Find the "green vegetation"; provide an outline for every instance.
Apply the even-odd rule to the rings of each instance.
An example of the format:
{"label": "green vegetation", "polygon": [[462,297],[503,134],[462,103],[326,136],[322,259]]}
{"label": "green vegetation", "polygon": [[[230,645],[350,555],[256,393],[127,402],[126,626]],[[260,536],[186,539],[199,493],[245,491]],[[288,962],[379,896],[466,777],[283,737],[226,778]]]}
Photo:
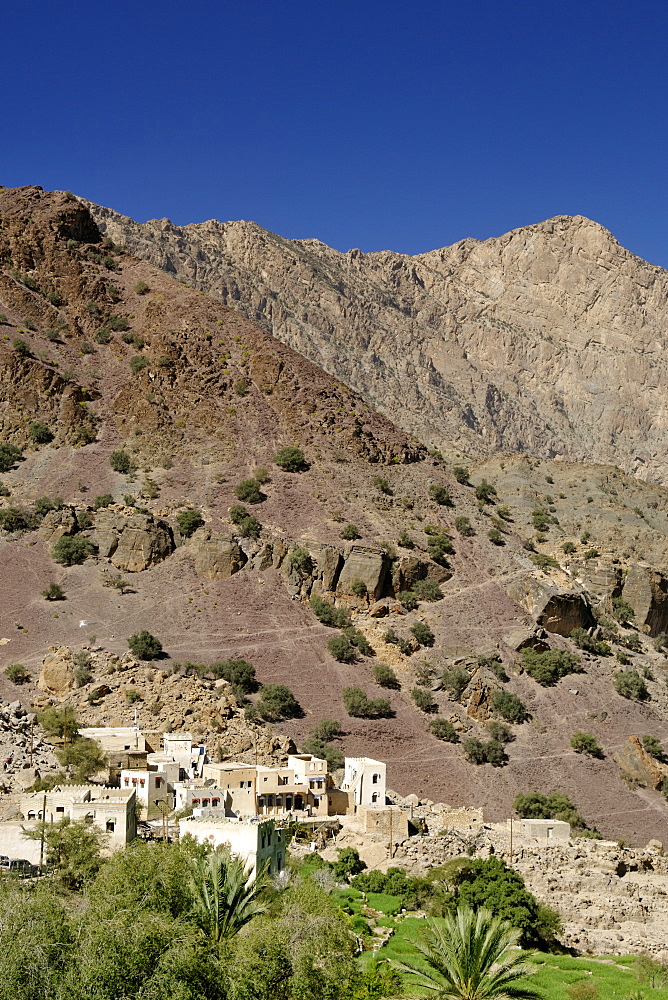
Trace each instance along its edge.
{"label": "green vegetation", "polygon": [[475,531],[468,517],[462,515],[456,517],[454,521],[454,525],[459,534],[466,537],[470,537],[475,535]]}
{"label": "green vegetation", "polygon": [[365,656],[374,656],[374,651],[366,636],[358,629],[351,625],[343,629],[343,636]]}
{"label": "green vegetation", "polygon": [[400,683],[394,670],[386,663],[380,662],[373,665],[373,673],[375,682],[380,686],[390,689],[400,689]]}
{"label": "green vegetation", "polygon": [[435,641],[435,634],[427,624],[417,621],[409,630],[421,646],[432,647]]}
{"label": "green vegetation", "polygon": [[416,706],[422,711],[430,714],[435,713],[438,709],[438,705],[429,691],[422,687],[414,687],[411,691],[411,696]]}
{"label": "green vegetation", "polygon": [[31,512],[22,508],[11,506],[7,508],[0,509],[0,528],[8,532],[24,530],[29,530],[36,527],[35,519]]}
{"label": "green vegetation", "polygon": [[295,473],[302,471],[307,467],[304,453],[301,448],[294,446],[282,447],[274,457],[275,464],[285,471]]}
{"label": "green vegetation", "polygon": [[562,677],[570,674],[582,672],[582,667],[579,658],[574,654],[557,649],[541,652],[528,648],[521,651],[523,669],[542,686],[552,686]]}
{"label": "green vegetation", "polygon": [[351,593],[355,596],[361,598],[366,597],[368,593],[366,584],[361,579],[357,579],[352,582],[350,589]]}
{"label": "green vegetation", "polygon": [[66,566],[70,566],[83,563],[89,555],[95,554],[95,546],[89,539],[76,536],[68,536],[64,535],[58,540],[53,547],[52,554],[55,561]]}
{"label": "green vegetation", "polygon": [[14,684],[20,684],[27,683],[30,679],[30,674],[22,664],[15,663],[7,666],[4,671],[5,676]]}
{"label": "green vegetation", "polygon": [[642,744],[644,749],[649,755],[658,760],[663,761],[665,756],[664,750],[660,741],[656,738],[650,735],[643,735],[642,740]]}
{"label": "green vegetation", "polygon": [[369,699],[365,692],[357,686],[344,687],[342,694],[344,706],[348,714],[353,717],[366,718],[373,718],[388,717],[393,714],[389,701],[385,699]]}
{"label": "green vegetation", "polygon": [[565,794],[558,792],[547,795],[537,792],[518,793],[513,803],[513,807],[520,817],[530,819],[553,819],[568,822],[576,836],[583,835],[596,838],[598,836],[596,829],[590,829],[572,801]]}
{"label": "green vegetation", "polygon": [[250,478],[240,482],[235,488],[235,495],[238,500],[248,503],[255,504],[262,502],[265,497],[260,488],[260,484],[256,478]]}
{"label": "green vegetation", "polygon": [[145,295],[151,290],[149,285],[144,281],[140,280],[135,284],[134,289],[137,295]]}
{"label": "green vegetation", "polygon": [[309,736],[302,744],[301,752],[312,754],[327,761],[328,770],[332,771],[342,768],[344,764],[344,756],[338,748],[331,745],[331,741],[343,735],[340,724],[337,720],[324,718],[311,729]]}
{"label": "green vegetation", "polygon": [[429,726],[430,732],[436,737],[447,742],[455,743],[459,741],[459,737],[457,732],[452,723],[448,720],[439,717],[430,721]]}
{"label": "green vegetation", "polygon": [[199,511],[190,508],[177,515],[176,520],[177,524],[182,535],[189,538],[196,530],[204,525],[204,519]]}
{"label": "green vegetation", "polygon": [[37,720],[48,736],[64,739],[66,741],[75,739],[78,735],[79,726],[75,711],[66,705],[61,708],[51,705],[38,714]]}
{"label": "green vegetation", "polygon": [[31,357],[32,355],[30,345],[24,340],[20,338],[13,338],[12,345],[17,355],[21,357]]}
{"label": "green vegetation", "polygon": [[488,530],[488,537],[491,542],[496,545],[505,545],[505,539],[502,532],[498,528],[494,527]]}
{"label": "green vegetation", "polygon": [[571,631],[570,638],[579,648],[598,656],[612,656],[612,650],[608,643],[603,641],[597,640],[590,636],[586,630],[582,628],[576,628]]}
{"label": "green vegetation", "polygon": [[453,469],[453,475],[456,481],[462,485],[467,485],[469,481],[470,473],[469,469],[465,467],[461,466],[455,466]]}
{"label": "green vegetation", "polygon": [[417,609],[419,601],[416,595],[411,591],[401,591],[398,595],[399,602],[409,611]]}
{"label": "green vegetation", "polygon": [[68,777],[76,783],[82,783],[87,781],[94,775],[103,769],[106,763],[106,758],[99,744],[93,740],[76,736],[61,749],[57,754],[59,762],[67,771]]}
{"label": "green vegetation", "polygon": [[575,751],[575,752],[598,758],[604,758],[603,751],[595,737],[582,731],[578,731],[570,738],[570,745]]}
{"label": "green vegetation", "polygon": [[572,541],[566,541],[561,545],[562,551],[566,554],[571,554],[576,551],[577,547]]}
{"label": "green vegetation", "polygon": [[35,512],[39,517],[43,517],[52,510],[60,510],[65,506],[63,498],[61,497],[50,498],[45,496],[39,498],[34,502],[33,507]]}
{"label": "green vegetation", "polygon": [[29,425],[29,434],[33,442],[37,444],[45,444],[49,443],[53,440],[54,435],[45,423],[34,422]]}
{"label": "green vegetation", "polygon": [[351,663],[355,661],[357,657],[357,649],[344,634],[328,640],[327,647],[330,655],[339,662],[346,663]]}
{"label": "green vegetation", "polygon": [[468,761],[471,763],[478,765],[489,763],[495,766],[502,766],[506,761],[506,756],[502,744],[498,741],[493,739],[486,742],[472,737],[462,740],[462,748]]}
{"label": "green vegetation", "polygon": [[110,465],[113,470],[120,473],[127,474],[132,470],[133,466],[131,457],[123,448],[112,452],[110,456]]}
{"label": "green vegetation", "polygon": [[48,587],[40,593],[47,600],[52,601],[63,600],[65,599],[65,595],[61,587],[57,583],[53,582],[48,585]]}
{"label": "green vegetation", "polygon": [[513,723],[521,723],[525,721],[529,718],[529,714],[525,706],[519,697],[507,691],[499,690],[494,692],[491,699],[494,710],[500,714],[506,721]]}
{"label": "green vegetation", "polygon": [[308,550],[301,546],[296,546],[289,555],[287,562],[289,572],[296,572],[302,577],[306,577],[310,575],[313,569],[313,562]]}
{"label": "green vegetation", "polygon": [[614,618],[621,624],[633,623],[635,616],[635,612],[632,606],[620,596],[612,599],[613,611]]}
{"label": "green vegetation", "polygon": [[432,602],[438,601],[443,598],[443,594],[438,583],[432,579],[417,580],[412,587],[412,593],[417,596],[418,600]]}
{"label": "green vegetation", "polygon": [[337,608],[319,595],[315,594],[310,597],[310,607],[316,617],[323,624],[329,627],[342,628],[350,627],[352,623],[348,610],[344,608]]}
{"label": "green vegetation", "polygon": [[547,554],[541,553],[534,553],[529,557],[533,563],[541,569],[552,568],[559,568],[559,564],[557,560]]}
{"label": "green vegetation", "polygon": [[255,538],[259,537],[261,530],[261,524],[254,516],[250,515],[242,505],[237,504],[232,506],[228,511],[230,519],[239,529],[239,534],[243,537],[251,537]]}
{"label": "green vegetation", "polygon": [[475,498],[485,504],[489,504],[494,502],[493,498],[497,495],[497,489],[484,478],[481,483],[475,488]]}
{"label": "green vegetation", "polygon": [[163,648],[161,642],[154,636],[146,630],[142,630],[128,637],[128,645],[134,656],[141,660],[149,661],[157,659],[163,654]]}
{"label": "green vegetation", "polygon": [[397,540],[397,544],[401,547],[409,549],[413,549],[415,547],[415,543],[407,531],[403,530],[399,534]]}
{"label": "green vegetation", "polygon": [[353,524],[349,524],[341,531],[340,536],[342,539],[350,541],[358,539],[361,537],[360,533],[357,527]]}
{"label": "green vegetation", "polygon": [[636,670],[623,670],[615,673],[613,681],[615,689],[621,696],[631,700],[644,701],[650,698],[649,692],[643,679]]}
{"label": "green vegetation", "polygon": [[303,713],[292,691],[284,685],[276,684],[264,684],[261,689],[261,695],[257,707],[258,714],[266,721],[273,722],[284,719],[300,717]]}
{"label": "green vegetation", "polygon": [[17,462],[23,459],[22,451],[17,447],[8,443],[0,443],[0,472],[7,472],[14,468]]}
{"label": "green vegetation", "polygon": [[439,684],[441,688],[447,692],[450,699],[455,701],[459,701],[465,689],[468,685],[471,679],[471,675],[465,668],[457,666],[443,670],[439,679]]}
{"label": "green vegetation", "polygon": [[129,364],[130,364],[130,368],[133,374],[137,374],[141,371],[149,366],[148,358],[138,355],[131,357]]}
{"label": "green vegetation", "polygon": [[247,395],[249,388],[249,383],[247,379],[243,378],[236,381],[234,387],[234,391],[238,396],[243,397]]}
{"label": "green vegetation", "polygon": [[449,490],[441,484],[431,484],[429,487],[429,497],[439,505],[446,506],[451,506],[452,502]]}
{"label": "green vegetation", "polygon": [[110,506],[113,502],[113,498],[111,494],[107,493],[108,494],[97,495],[92,502],[92,506],[94,510],[96,510]]}
{"label": "green vegetation", "polygon": [[378,476],[374,476],[372,480],[373,485],[383,494],[391,496],[393,492],[389,482],[386,477]]}
{"label": "green vegetation", "polygon": [[127,317],[115,314],[110,314],[108,321],[108,325],[111,330],[115,332],[120,332],[128,330],[130,325]]}

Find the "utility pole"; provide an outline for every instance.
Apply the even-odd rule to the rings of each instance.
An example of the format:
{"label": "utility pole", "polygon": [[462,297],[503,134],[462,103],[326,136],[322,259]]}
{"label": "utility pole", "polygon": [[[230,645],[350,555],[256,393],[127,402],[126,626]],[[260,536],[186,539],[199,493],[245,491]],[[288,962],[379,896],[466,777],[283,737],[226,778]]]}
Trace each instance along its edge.
{"label": "utility pole", "polygon": [[40,841],[40,874],[43,870],[44,847],[45,839],[46,813],[46,803],[47,797],[45,792],[43,797],[42,814],[42,825]]}
{"label": "utility pole", "polygon": [[512,866],[513,856],[513,819],[511,815],[510,822],[510,866]]}
{"label": "utility pole", "polygon": [[35,718],[31,719],[30,732],[30,769],[33,765],[33,737],[34,719]]}
{"label": "utility pole", "polygon": [[389,821],[389,858],[391,861],[393,854],[393,815],[392,806],[390,806]]}

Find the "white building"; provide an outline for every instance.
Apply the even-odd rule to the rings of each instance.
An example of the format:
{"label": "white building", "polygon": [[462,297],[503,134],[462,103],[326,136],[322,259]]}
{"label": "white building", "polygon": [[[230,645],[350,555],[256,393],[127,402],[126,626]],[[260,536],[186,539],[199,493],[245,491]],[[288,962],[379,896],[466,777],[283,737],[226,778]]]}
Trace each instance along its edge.
{"label": "white building", "polygon": [[513,835],[519,840],[545,844],[553,842],[558,843],[564,843],[570,841],[571,831],[570,824],[564,821],[548,819],[521,819],[508,821],[509,828],[512,821]]}
{"label": "white building", "polygon": [[131,790],[135,792],[138,804],[142,805],[141,818],[148,821],[162,818],[164,809],[169,812],[174,809],[174,791],[165,774],[152,770],[129,769],[120,771],[120,787],[122,791]]}
{"label": "white building", "polygon": [[136,797],[134,789],[123,790],[107,786],[83,785],[63,785],[46,792],[31,792],[21,795],[19,808],[26,821],[39,821],[43,819],[48,823],[54,823],[67,816],[73,822],[83,821],[95,826],[108,836],[108,844],[112,850],[124,846],[136,837]]}
{"label": "white building", "polygon": [[356,811],[356,806],[384,805],[386,798],[386,763],[365,757],[358,757],[350,758],[346,757],[344,776],[340,790],[348,792],[351,806]]}
{"label": "white building", "polygon": [[197,817],[193,816],[179,821],[179,837],[189,835],[199,842],[214,848],[227,845],[231,853],[240,857],[255,876],[259,868],[266,867],[272,874],[281,871],[285,865],[288,836],[288,829],[276,829],[274,822],[270,820],[263,821],[226,819],[208,816]]}

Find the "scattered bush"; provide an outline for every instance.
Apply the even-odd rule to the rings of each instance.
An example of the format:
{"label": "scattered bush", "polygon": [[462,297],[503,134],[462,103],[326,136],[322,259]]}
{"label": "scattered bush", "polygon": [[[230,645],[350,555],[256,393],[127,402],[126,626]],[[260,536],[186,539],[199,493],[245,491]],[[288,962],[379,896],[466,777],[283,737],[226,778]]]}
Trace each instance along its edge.
{"label": "scattered bush", "polygon": [[452,723],[448,720],[439,717],[429,722],[429,731],[436,737],[447,742],[455,743],[459,741],[459,736]]}
{"label": "scattered bush", "polygon": [[260,535],[261,525],[259,521],[253,516],[248,513],[242,505],[233,505],[229,510],[230,520],[239,528],[239,532],[242,537],[251,537],[256,538]]}
{"label": "scattered bush", "polygon": [[49,443],[53,440],[54,436],[48,426],[39,422],[32,422],[29,427],[29,434],[33,442],[37,444],[45,444]]}
{"label": "scattered bush", "polygon": [[429,579],[415,581],[412,587],[412,593],[417,596],[419,600],[423,601],[432,602],[438,601],[443,598],[443,594],[437,582]]}
{"label": "scattered bush", "polygon": [[502,660],[498,654],[489,656],[481,655],[477,657],[477,662],[479,667],[485,667],[493,672],[497,679],[505,683],[509,678],[505,671]]}
{"label": "scattered bush", "polygon": [[109,328],[113,331],[120,332],[128,330],[130,325],[127,317],[114,314],[111,314],[108,321]]}
{"label": "scattered bush", "polygon": [[450,536],[440,528],[438,533],[430,535],[427,547],[428,553],[433,560],[440,565],[447,568],[449,563],[446,557],[454,553],[454,548]]}
{"label": "scattered bush", "polygon": [[414,549],[414,542],[408,533],[403,529],[399,534],[397,541],[397,544],[401,547],[409,549]]}
{"label": "scattered bush", "polygon": [[79,725],[74,709],[68,706],[58,707],[50,705],[37,715],[37,720],[48,736],[73,740],[77,738]]}
{"label": "scattered bush", "polygon": [[43,518],[48,512],[55,510],[61,510],[64,506],[64,500],[60,497],[51,498],[44,496],[39,498],[34,502],[33,507],[36,515]]}
{"label": "scattered bush", "polygon": [[374,651],[365,635],[359,629],[349,626],[343,629],[343,636],[365,656],[374,656]]}
{"label": "scattered bush", "polygon": [[83,563],[88,556],[92,555],[95,551],[95,547],[89,539],[76,536],[62,536],[55,544],[52,551],[52,554],[55,561],[66,566],[70,566]]}
{"label": "scattered bush", "polygon": [[602,656],[612,656],[612,650],[607,642],[596,640],[591,636],[582,628],[575,628],[570,634],[571,640],[580,648],[595,655]]}
{"label": "scattered bush", "polygon": [[293,446],[288,446],[281,449],[274,457],[274,462],[285,471],[293,473],[299,472],[306,468],[306,463],[304,453],[299,447]]}
{"label": "scattered bush", "polygon": [[7,472],[11,470],[20,459],[24,458],[21,450],[15,446],[7,443],[2,443],[0,446],[0,472]]}
{"label": "scattered bush", "polygon": [[476,738],[469,737],[462,741],[462,747],[467,760],[471,763],[478,765],[490,763],[494,766],[500,766],[505,762],[506,758],[505,752],[502,744],[494,740],[484,742]]}
{"label": "scattered bush", "polygon": [[331,627],[343,628],[350,627],[352,623],[349,612],[344,608],[337,608],[319,595],[315,594],[310,597],[310,605],[311,609],[320,622],[325,625]]}
{"label": "scattered bush", "polygon": [[577,547],[572,541],[566,541],[561,545],[562,551],[566,554],[571,554],[575,552]]}
{"label": "scattered bush", "polygon": [[36,526],[34,518],[30,512],[22,508],[10,506],[11,507],[0,509],[0,528],[8,532],[24,530],[30,530]]}
{"label": "scattered bush", "polygon": [[307,549],[301,546],[298,546],[293,549],[288,558],[287,564],[289,572],[297,572],[300,576],[305,577],[310,575],[313,569],[313,561]]}
{"label": "scattered bush", "polygon": [[560,568],[557,560],[547,554],[541,553],[535,553],[530,556],[533,563],[541,569],[552,568]]}
{"label": "scattered bush", "polygon": [[595,737],[582,731],[578,731],[570,738],[570,746],[574,749],[576,753],[581,753],[598,758],[603,758],[603,752]]}
{"label": "scattered bush", "polygon": [[455,701],[459,701],[465,689],[471,680],[471,676],[468,671],[461,667],[455,667],[443,670],[439,679],[439,684],[440,688],[446,691],[450,699]]}
{"label": "scattered bush", "polygon": [[613,681],[615,689],[619,695],[628,699],[641,701],[648,700],[650,696],[644,681],[640,676],[636,670],[625,670],[615,673]]}
{"label": "scattered bush", "polygon": [[284,719],[301,717],[303,712],[292,691],[284,685],[276,684],[264,684],[261,690],[261,696],[257,706],[258,713],[265,721],[274,722]]}
{"label": "scattered bush", "polygon": [[349,663],[354,662],[357,657],[357,649],[346,636],[340,635],[329,640],[327,644],[328,651],[338,662]]}
{"label": "scattered bush", "polygon": [[582,672],[581,660],[574,654],[557,649],[538,652],[533,649],[525,649],[521,652],[523,669],[535,680],[543,686],[550,686],[556,683],[560,678],[569,674]]}
{"label": "scattered bush", "polygon": [[135,689],[130,688],[126,688],[124,693],[127,702],[130,705],[134,704],[139,701],[143,700],[141,693]]}
{"label": "scattered bush", "polygon": [[510,692],[499,690],[492,693],[492,703],[494,710],[498,712],[506,721],[513,723],[522,723],[529,717],[529,713],[520,698]]}
{"label": "scattered bush", "polygon": [[162,655],[163,649],[161,642],[154,636],[146,630],[142,630],[129,637],[128,641],[128,645],[134,656],[141,660],[149,661],[157,659]]}
{"label": "scattered bush", "polygon": [[452,504],[450,493],[446,487],[440,484],[431,484],[429,487],[429,497],[439,505],[448,506]]}
{"label": "scattered bush", "polygon": [[590,830],[586,822],[579,813],[576,807],[566,795],[560,792],[553,793],[548,796],[538,792],[518,793],[513,803],[513,807],[520,817],[528,819],[552,819],[561,820],[570,824],[576,835],[586,831],[596,834],[596,830]]}
{"label": "scattered bush", "polygon": [[366,597],[368,593],[366,584],[361,579],[357,579],[352,582],[350,589],[352,594],[357,597],[362,598]]}
{"label": "scattered bush", "polygon": [[384,477],[380,476],[374,476],[372,480],[373,485],[382,493],[386,495],[391,496],[393,491],[392,490],[388,480]]}
{"label": "scattered bush", "polygon": [[12,344],[15,351],[20,357],[31,357],[31,352],[30,345],[24,340],[20,338],[13,338]]}
{"label": "scattered bush", "polygon": [[106,494],[98,495],[93,499],[92,506],[95,511],[96,510],[110,506],[113,502],[113,498],[111,494],[107,493]]}
{"label": "scattered bush", "polygon": [[515,740],[515,735],[509,727],[503,723],[494,720],[490,720],[486,725],[487,731],[491,739],[505,745]]}
{"label": "scattered bush", "polygon": [[345,710],[351,717],[370,718],[378,718],[391,716],[392,712],[388,699],[369,699],[365,692],[358,687],[345,687],[342,693]]}
{"label": "scattered bush", "polygon": [[249,387],[249,383],[247,379],[243,378],[236,381],[234,387],[234,391],[238,396],[243,397],[247,395]]}
{"label": "scattered bush", "polygon": [[5,668],[4,672],[8,679],[13,683],[17,685],[27,683],[30,679],[30,674],[23,665],[18,663],[9,665]]}
{"label": "scattered bush", "polygon": [[176,521],[181,534],[189,538],[200,527],[204,525],[204,519],[199,511],[191,508],[184,511],[176,516]]}
{"label": "scattered bush", "polygon": [[120,473],[127,474],[132,470],[133,464],[130,456],[124,449],[119,449],[112,452],[110,456],[110,465],[113,470]]}
{"label": "scattered bush", "polygon": [[660,741],[656,738],[650,735],[643,735],[642,740],[643,748],[649,755],[658,760],[664,760],[664,750]]}
{"label": "scattered bush", "polygon": [[475,488],[475,496],[477,500],[487,504],[493,502],[493,498],[497,495],[497,491],[495,487],[484,478],[481,483]]}
{"label": "scattered bush", "polygon": [[532,524],[535,529],[541,533],[549,531],[551,526],[551,519],[545,511],[541,509],[537,509],[532,512]]}
{"label": "scattered bush", "polygon": [[417,621],[410,629],[410,631],[421,646],[431,647],[434,645],[435,635],[429,626],[423,622]]}
{"label": "scattered bush", "polygon": [[457,516],[454,521],[454,525],[459,534],[466,537],[475,536],[475,530],[472,525],[469,518],[465,516]]}
{"label": "scattered bush", "polygon": [[429,691],[422,687],[414,687],[411,691],[411,697],[418,708],[425,713],[435,713],[438,709],[438,705]]}
{"label": "scattered bush", "polygon": [[353,524],[349,524],[341,531],[340,536],[342,539],[352,541],[360,538],[361,536],[357,527]]}
{"label": "scattered bush", "polygon": [[243,695],[254,692],[258,686],[255,673],[255,669],[251,663],[243,659],[229,659],[224,661],[214,661],[206,668],[206,672],[211,674],[217,679],[224,679],[230,683],[235,694],[239,693]]}
{"label": "scattered bush", "polygon": [[42,596],[47,600],[52,601],[63,600],[65,599],[65,595],[61,587],[56,583],[52,581],[46,589],[41,592]]}
{"label": "scattered bush", "polygon": [[94,336],[95,341],[100,344],[106,344],[110,343],[111,339],[111,332],[107,327],[103,327],[98,329]]}
{"label": "scattered bush", "polygon": [[668,634],[664,632],[661,632],[654,638],[653,643],[654,648],[658,653],[668,648]]}
{"label": "scattered bush", "polygon": [[374,680],[380,686],[390,689],[400,689],[400,683],[394,670],[386,663],[380,662],[373,665]]}
{"label": "scattered bush", "polygon": [[151,290],[149,285],[144,281],[139,280],[134,287],[136,294],[141,295],[145,295]]}
{"label": "scattered bush", "polygon": [[149,363],[148,358],[138,355],[131,358],[129,363],[132,373],[135,374],[139,373],[142,370],[149,367]]}
{"label": "scattered bush", "polygon": [[418,607],[419,602],[417,597],[413,591],[401,591],[398,595],[399,602],[409,611],[414,610]]}
{"label": "scattered bush", "polygon": [[620,596],[613,598],[612,602],[613,608],[613,617],[621,624],[632,623],[635,618],[635,612],[632,606]]}
{"label": "scattered bush", "polygon": [[500,546],[505,544],[505,539],[502,533],[498,528],[495,527],[488,530],[488,537],[491,542],[496,545]]}
{"label": "scattered bush", "polygon": [[468,484],[469,480],[470,473],[468,468],[460,466],[455,466],[453,469],[453,475],[457,482],[463,485]]}
{"label": "scattered bush", "polygon": [[235,495],[237,499],[248,503],[255,504],[262,502],[265,498],[260,488],[260,483],[254,478],[249,478],[239,483],[235,488]]}

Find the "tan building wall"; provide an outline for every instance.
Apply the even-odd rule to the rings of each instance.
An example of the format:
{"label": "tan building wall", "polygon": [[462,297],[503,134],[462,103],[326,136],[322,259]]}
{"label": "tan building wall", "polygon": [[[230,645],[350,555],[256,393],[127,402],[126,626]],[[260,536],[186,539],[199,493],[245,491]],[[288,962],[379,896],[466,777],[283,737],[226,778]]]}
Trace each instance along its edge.
{"label": "tan building wall", "polygon": [[287,829],[276,829],[273,821],[254,822],[204,817],[191,817],[179,821],[179,837],[188,834],[200,843],[206,844],[213,848],[227,846],[232,853],[242,858],[255,875],[258,869],[266,865],[272,873],[280,872],[285,865],[288,834]]}

